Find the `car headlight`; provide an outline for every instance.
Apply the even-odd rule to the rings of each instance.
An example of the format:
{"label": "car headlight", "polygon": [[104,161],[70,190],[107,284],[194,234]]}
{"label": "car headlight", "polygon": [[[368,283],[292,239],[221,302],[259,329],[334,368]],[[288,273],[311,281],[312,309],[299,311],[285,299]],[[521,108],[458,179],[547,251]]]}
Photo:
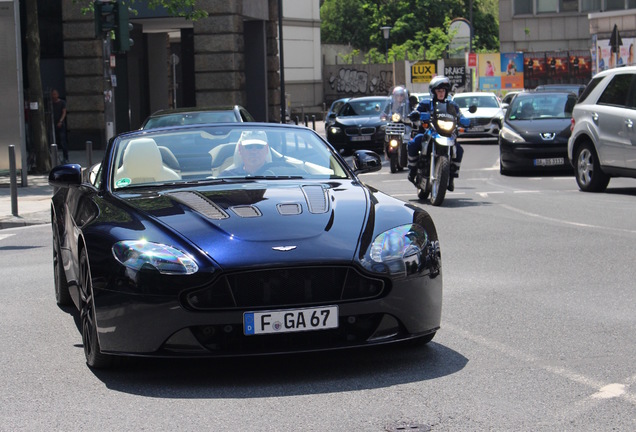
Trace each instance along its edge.
{"label": "car headlight", "polygon": [[342,132],[340,127],[333,126],[329,128],[330,133],[336,135],[336,134],[340,134]]}
{"label": "car headlight", "polygon": [[391,120],[394,122],[400,122],[401,120],[401,115],[398,113],[394,113],[393,115],[392,113]]}
{"label": "car headlight", "polygon": [[405,275],[414,273],[420,271],[425,263],[425,259],[422,256],[422,252],[427,245],[428,237],[424,228],[416,224],[407,224],[393,228],[382,233],[376,237],[368,249],[362,262],[363,266],[371,271],[381,273],[388,273],[394,275]]}
{"label": "car headlight", "polygon": [[198,271],[198,266],[192,258],[183,252],[170,246],[162,244],[149,242],[142,240],[132,240],[128,241],[121,241],[114,244],[112,250],[114,257],[123,265],[134,270],[140,270],[144,267],[149,267],[155,269],[161,274],[182,275],[188,275]]}
{"label": "car headlight", "polygon": [[454,122],[445,120],[438,120],[437,123],[438,127],[443,130],[446,131],[451,131],[454,126]]}
{"label": "car headlight", "polygon": [[517,133],[505,125],[500,131],[501,137],[504,140],[514,144],[521,143],[525,142],[525,140]]}

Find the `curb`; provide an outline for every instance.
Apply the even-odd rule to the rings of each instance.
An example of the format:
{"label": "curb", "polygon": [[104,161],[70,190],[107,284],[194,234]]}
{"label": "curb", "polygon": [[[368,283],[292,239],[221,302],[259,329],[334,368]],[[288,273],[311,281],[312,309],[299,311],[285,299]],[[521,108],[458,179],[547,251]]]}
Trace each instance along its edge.
{"label": "curb", "polygon": [[0,219],[0,230],[5,229],[28,226],[37,225],[50,224],[50,211],[46,210],[27,214],[20,216],[11,216]]}

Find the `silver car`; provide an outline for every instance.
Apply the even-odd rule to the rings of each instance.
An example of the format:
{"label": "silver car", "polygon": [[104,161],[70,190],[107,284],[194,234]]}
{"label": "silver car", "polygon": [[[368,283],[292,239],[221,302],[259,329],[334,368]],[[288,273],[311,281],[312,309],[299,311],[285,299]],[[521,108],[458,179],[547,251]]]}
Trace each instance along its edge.
{"label": "silver car", "polygon": [[636,67],[623,67],[603,71],[593,77],[573,109],[572,117],[571,136],[568,142],[568,157],[575,170],[576,180],[581,190],[589,192],[600,192],[605,190],[611,177],[629,177],[636,178]]}

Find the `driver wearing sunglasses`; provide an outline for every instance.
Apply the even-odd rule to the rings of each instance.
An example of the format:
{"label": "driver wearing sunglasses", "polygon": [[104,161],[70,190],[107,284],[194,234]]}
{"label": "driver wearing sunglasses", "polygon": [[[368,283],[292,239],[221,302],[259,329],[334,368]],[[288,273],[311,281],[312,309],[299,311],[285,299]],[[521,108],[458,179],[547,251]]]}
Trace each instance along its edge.
{"label": "driver wearing sunglasses", "polygon": [[239,141],[237,145],[238,154],[238,158],[235,157],[235,163],[221,173],[224,176],[237,176],[254,175],[268,162],[269,146],[267,142],[259,136],[255,137],[243,136]]}

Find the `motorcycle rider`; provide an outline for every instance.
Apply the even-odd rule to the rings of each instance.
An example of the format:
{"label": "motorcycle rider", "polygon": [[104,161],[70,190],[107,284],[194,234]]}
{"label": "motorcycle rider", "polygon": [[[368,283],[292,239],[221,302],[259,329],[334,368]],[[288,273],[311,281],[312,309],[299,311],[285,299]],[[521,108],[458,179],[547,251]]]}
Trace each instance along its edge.
{"label": "motorcycle rider", "polygon": [[[447,103],[454,106],[457,113],[459,124],[468,124],[469,120],[462,115],[458,105],[453,100],[447,100],[451,87],[450,80],[444,76],[436,76],[431,81],[429,85],[429,90],[431,94],[431,98],[430,102],[420,102],[416,111],[433,113],[435,109],[435,104],[440,103]],[[408,142],[408,167],[409,169],[408,180],[416,185],[417,165],[419,157],[419,153],[422,149],[422,141],[426,135],[421,132]],[[461,161],[463,157],[463,149],[459,143],[455,142],[456,151],[455,156],[451,162],[449,183],[448,188],[449,192],[454,190],[454,178],[458,177]]]}

